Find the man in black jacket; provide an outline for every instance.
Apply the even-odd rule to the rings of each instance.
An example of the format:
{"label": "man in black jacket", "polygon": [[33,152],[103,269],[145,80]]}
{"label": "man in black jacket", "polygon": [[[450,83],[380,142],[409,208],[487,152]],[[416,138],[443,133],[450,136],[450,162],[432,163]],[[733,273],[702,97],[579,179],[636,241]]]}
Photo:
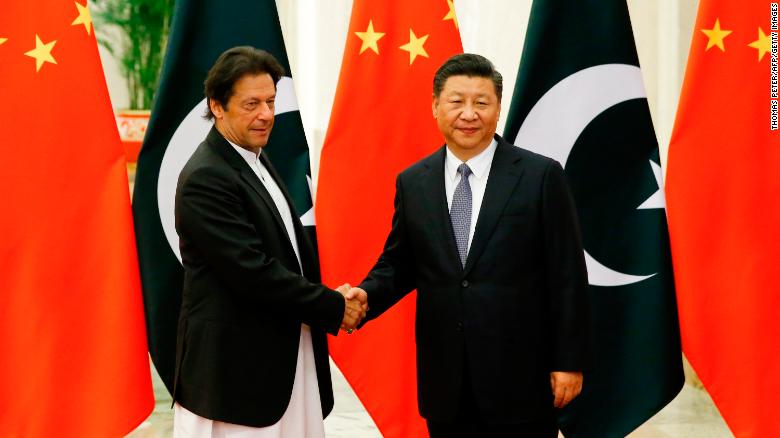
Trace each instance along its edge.
{"label": "man in black jacket", "polygon": [[432,437],[485,436],[557,437],[553,408],[564,406],[582,391],[582,371],[588,361],[587,305],[586,300],[587,276],[574,203],[561,166],[553,160],[513,146],[495,134],[500,111],[502,80],[490,61],[478,55],[462,54],[447,60],[435,74],[432,110],[447,145],[402,172],[397,178],[394,217],[384,251],[364,282],[349,293],[368,293],[370,308],[367,319],[376,318],[412,290],[417,289],[416,334],[419,408]]}
{"label": "man in black jacket", "polygon": [[329,369],[326,332],[337,334],[340,327],[353,328],[365,313],[365,304],[344,298],[347,289],[332,290],[320,284],[318,264],[312,244],[306,236],[283,183],[262,150],[267,143],[273,125],[276,85],[284,70],[269,53],[250,47],[238,47],[225,51],[210,70],[204,86],[209,108],[206,117],[214,120],[214,127],[182,170],[176,192],[175,214],[185,275],[177,342],[177,354],[173,398],[175,402],[174,436],[228,436],[250,432],[255,436],[294,437],[324,437],[322,421],[334,405]]}

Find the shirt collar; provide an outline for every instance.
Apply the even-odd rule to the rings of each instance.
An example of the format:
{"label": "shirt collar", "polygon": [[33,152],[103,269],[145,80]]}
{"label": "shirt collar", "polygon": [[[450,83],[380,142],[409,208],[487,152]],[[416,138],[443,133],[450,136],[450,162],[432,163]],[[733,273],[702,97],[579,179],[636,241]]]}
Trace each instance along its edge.
{"label": "shirt collar", "polygon": [[[497,142],[494,138],[485,150],[465,162],[469,167],[475,179],[480,179],[486,177],[489,171],[497,146]],[[445,173],[453,182],[457,177],[458,172],[457,169],[462,162],[451,152],[447,146],[445,161]]]}
{"label": "shirt collar", "polygon": [[257,155],[253,152],[239,146],[228,140],[227,140],[230,145],[241,155],[248,164],[253,165],[259,158],[259,154],[262,153],[262,147]]}

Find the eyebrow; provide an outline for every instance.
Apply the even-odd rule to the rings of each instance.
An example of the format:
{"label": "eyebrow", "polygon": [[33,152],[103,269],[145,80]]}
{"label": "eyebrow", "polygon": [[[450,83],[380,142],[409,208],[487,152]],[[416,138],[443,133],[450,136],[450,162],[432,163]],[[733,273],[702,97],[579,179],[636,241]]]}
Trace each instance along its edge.
{"label": "eyebrow", "polygon": [[[264,99],[257,98],[259,97],[249,96],[240,101],[243,103],[246,103],[254,101],[261,101]],[[274,99],[276,98],[276,94],[274,94],[265,99],[265,100]]]}
{"label": "eyebrow", "polygon": [[[456,97],[460,97],[464,95],[464,92],[455,91],[450,94],[446,97],[449,98]],[[477,98],[489,98],[491,94],[486,93],[482,93],[475,96]]]}

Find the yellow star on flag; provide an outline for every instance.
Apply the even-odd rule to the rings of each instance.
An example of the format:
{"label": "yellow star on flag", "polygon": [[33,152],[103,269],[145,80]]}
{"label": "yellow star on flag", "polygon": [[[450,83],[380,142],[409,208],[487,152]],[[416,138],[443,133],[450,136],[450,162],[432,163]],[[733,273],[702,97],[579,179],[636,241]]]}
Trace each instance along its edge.
{"label": "yellow star on flag", "polygon": [[7,41],[9,39],[5,38],[0,38],[0,45],[1,45]]}
{"label": "yellow star on flag", "polygon": [[25,53],[25,55],[36,59],[36,73],[40,70],[42,66],[45,62],[49,62],[55,64],[57,64],[56,60],[52,57],[51,51],[56,43],[56,40],[45,44],[44,44],[36,33],[36,48]]}
{"label": "yellow star on flag", "polygon": [[78,2],[74,2],[78,11],[79,15],[72,23],[72,25],[76,25],[83,24],[88,34],[91,35],[92,21],[90,12],[87,5],[82,5]]}
{"label": "yellow star on flag", "polygon": [[373,26],[372,20],[370,20],[367,30],[364,32],[354,32],[362,41],[361,48],[359,53],[362,54],[365,50],[369,48],[377,54],[379,54],[378,46],[377,41],[386,35],[385,33],[375,32]]}
{"label": "yellow star on flag", "polygon": [[445,17],[444,16],[443,21],[452,20],[453,20],[457,30],[458,26],[458,22],[455,10],[453,1],[451,0],[447,0],[447,3],[449,7],[449,11]]}
{"label": "yellow star on flag", "polygon": [[707,46],[705,50],[709,50],[711,47],[716,46],[725,52],[725,48],[723,42],[725,37],[733,32],[730,30],[722,30],[720,26],[719,19],[716,18],[715,26],[711,29],[701,29],[702,32],[709,38]]}
{"label": "yellow star on flag", "polygon": [[758,40],[748,44],[749,47],[757,49],[758,53],[758,61],[760,62],[765,54],[771,50],[771,40],[769,35],[765,34],[764,33],[760,26],[758,29]]}
{"label": "yellow star on flag", "polygon": [[410,27],[410,42],[404,45],[399,47],[401,50],[408,51],[410,55],[410,64],[411,66],[417,56],[423,56],[427,58],[429,56],[425,50],[424,45],[429,35],[425,35],[418,39]]}

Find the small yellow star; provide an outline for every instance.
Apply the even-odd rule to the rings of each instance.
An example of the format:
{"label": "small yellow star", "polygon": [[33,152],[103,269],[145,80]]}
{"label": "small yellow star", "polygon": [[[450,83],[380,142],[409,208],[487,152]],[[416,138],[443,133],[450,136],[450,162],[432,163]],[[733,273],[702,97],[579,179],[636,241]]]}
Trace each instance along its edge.
{"label": "small yellow star", "polygon": [[455,11],[454,4],[452,0],[447,0],[447,3],[449,7],[449,11],[445,17],[444,16],[443,21],[452,20],[453,20],[456,28],[457,29],[459,25]]}
{"label": "small yellow star", "polygon": [[36,48],[25,53],[25,55],[36,59],[36,73],[40,70],[42,66],[45,62],[49,62],[55,64],[57,64],[56,60],[52,57],[51,51],[56,43],[56,40],[45,44],[44,44],[36,33]]}
{"label": "small yellow star", "polygon": [[410,64],[411,66],[415,59],[418,55],[420,56],[429,57],[429,56],[423,47],[429,35],[422,36],[421,38],[417,38],[411,28],[410,30],[410,42],[404,45],[399,47],[401,50],[408,51],[410,55]]}
{"label": "small yellow star", "polygon": [[0,38],[0,45],[1,45],[7,41],[9,39],[5,38]]}
{"label": "small yellow star", "polygon": [[377,54],[379,54],[377,42],[380,39],[385,35],[385,33],[375,32],[373,26],[372,20],[370,20],[366,32],[354,32],[362,41],[361,49],[359,53],[362,54],[365,50],[369,48]]}
{"label": "small yellow star", "polygon": [[83,24],[88,34],[91,35],[92,23],[91,15],[87,5],[82,5],[78,2],[74,2],[78,11],[79,15],[72,23],[72,25],[76,25]]}
{"label": "small yellow star", "polygon": [[706,50],[709,50],[711,47],[716,46],[725,52],[725,48],[723,42],[725,37],[733,32],[730,30],[722,30],[720,26],[719,19],[716,18],[715,26],[711,29],[702,29],[701,31],[709,38]]}
{"label": "small yellow star", "polygon": [[764,34],[764,33],[760,26],[758,29],[758,40],[757,40],[747,45],[758,50],[758,61],[760,62],[765,54],[771,50],[771,40],[769,35]]}

